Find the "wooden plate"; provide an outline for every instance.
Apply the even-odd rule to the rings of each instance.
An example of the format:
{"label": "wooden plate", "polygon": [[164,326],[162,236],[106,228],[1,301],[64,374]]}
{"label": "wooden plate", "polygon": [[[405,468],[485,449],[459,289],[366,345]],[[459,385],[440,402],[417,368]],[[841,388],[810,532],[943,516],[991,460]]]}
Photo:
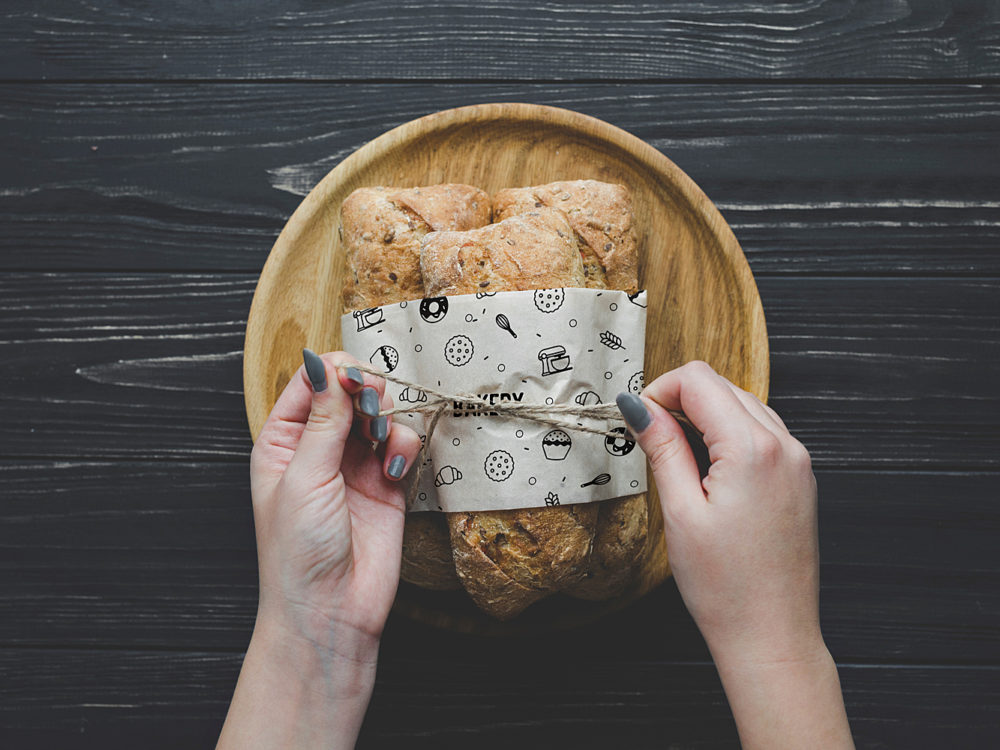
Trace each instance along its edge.
{"label": "wooden plate", "polygon": [[[484,104],[439,112],[399,126],[362,147],[331,171],[302,202],[279,235],[259,278],[248,321],[244,359],[244,388],[250,432],[255,440],[278,396],[301,363],[302,346],[325,352],[339,349],[343,258],[336,228],[341,201],[355,188],[374,185],[417,186],[448,182],[469,183],[492,193],[500,188],[586,178],[625,184],[631,188],[640,250],[640,286],[649,290],[645,372],[646,380],[692,359],[704,359],[731,380],[766,401],[769,375],[768,343],[762,306],[752,274],[734,235],[713,204],[686,174],[654,148],[619,128],[573,111],[528,104]],[[478,611],[463,592],[432,592],[402,583],[394,609],[420,621],[466,632],[521,633],[575,626],[617,609],[645,594],[670,575],[655,485],[649,477],[650,534],[640,577],[625,595],[597,604],[560,596],[548,597],[509,623],[499,624]]]}

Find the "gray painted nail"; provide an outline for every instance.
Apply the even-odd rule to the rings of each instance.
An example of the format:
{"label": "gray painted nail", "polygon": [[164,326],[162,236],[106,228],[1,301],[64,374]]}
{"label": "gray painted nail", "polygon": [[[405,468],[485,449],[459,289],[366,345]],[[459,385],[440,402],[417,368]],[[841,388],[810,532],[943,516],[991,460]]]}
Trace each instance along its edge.
{"label": "gray painted nail", "polygon": [[640,398],[633,394],[622,392],[616,398],[617,405],[631,431],[635,434],[640,433],[646,429],[652,420],[651,415]]}
{"label": "gray painted nail", "polygon": [[402,476],[406,463],[405,457],[401,455],[394,456],[389,463],[387,470],[387,474],[394,479],[398,479]]}
{"label": "gray painted nail", "polygon": [[360,393],[359,400],[359,405],[361,412],[368,416],[373,417],[378,416],[380,409],[378,393],[375,388],[369,387],[364,387]]}
{"label": "gray painted nail", "polygon": [[345,374],[348,379],[357,384],[362,385],[364,384],[364,379],[360,371],[354,367],[347,367],[345,370]]}
{"label": "gray painted nail", "polygon": [[311,382],[314,392],[324,392],[327,388],[327,381],[325,367],[322,359],[315,352],[305,347],[302,351],[303,359],[307,374]]}
{"label": "gray painted nail", "polygon": [[383,442],[387,439],[389,429],[388,416],[381,416],[372,420],[370,424],[370,429],[372,437],[379,442]]}

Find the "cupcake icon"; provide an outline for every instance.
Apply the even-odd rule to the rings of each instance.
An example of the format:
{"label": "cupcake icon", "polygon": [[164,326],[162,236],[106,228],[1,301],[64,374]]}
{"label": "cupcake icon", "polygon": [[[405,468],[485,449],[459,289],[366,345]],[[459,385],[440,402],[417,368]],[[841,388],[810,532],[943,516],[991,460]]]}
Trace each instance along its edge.
{"label": "cupcake icon", "polygon": [[543,453],[546,459],[559,461],[565,459],[572,446],[572,442],[570,436],[564,431],[559,429],[555,429],[550,431],[543,436],[542,443]]}

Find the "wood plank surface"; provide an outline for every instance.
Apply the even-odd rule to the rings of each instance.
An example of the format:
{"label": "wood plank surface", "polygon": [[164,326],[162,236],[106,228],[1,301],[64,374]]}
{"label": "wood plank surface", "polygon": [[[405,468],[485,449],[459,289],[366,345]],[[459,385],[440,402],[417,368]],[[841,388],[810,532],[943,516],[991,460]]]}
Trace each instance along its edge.
{"label": "wood plank surface", "polygon": [[871,2],[808,0],[776,4],[721,0],[687,3],[573,1],[540,3],[526,0],[417,0],[403,4],[382,0],[355,0],[339,3],[288,2],[134,3],[119,0],[95,4],[69,0],[7,5],[0,15],[0,77],[7,79],[231,79],[235,78],[390,79],[461,79],[852,78],[967,78],[994,76],[1000,71],[1000,20],[995,3],[956,0]]}
{"label": "wood plank surface", "polygon": [[[251,446],[242,400],[241,361],[244,329],[256,276],[234,274],[143,274],[7,273],[0,276],[0,406],[6,418],[0,422],[0,455],[153,459],[245,459]],[[772,371],[771,402],[812,452],[817,466],[979,468],[998,466],[997,395],[994,385],[1000,375],[1000,344],[995,337],[1000,315],[996,302],[1000,281],[993,279],[914,278],[762,277],[757,277],[771,340]]]}
{"label": "wood plank surface", "polygon": [[[210,649],[243,649],[249,638],[257,603],[256,563],[247,463],[121,462],[6,462],[0,463],[0,482],[5,488],[0,517],[0,647],[67,646]],[[819,470],[822,609],[825,636],[834,656],[845,661],[964,662],[972,650],[981,664],[1000,664],[1000,635],[994,626],[1000,614],[1000,563],[993,548],[1000,525],[1000,504],[982,502],[996,489],[996,472],[974,473],[843,471]],[[630,608],[581,629],[539,637],[528,648],[525,639],[489,640],[491,651],[507,649],[509,659],[526,658],[519,650],[588,649],[587,643],[614,643],[614,653],[635,660],[710,658],[671,582]],[[433,649],[463,653],[483,647],[483,639],[432,630],[395,617],[385,646],[391,654],[419,642]]]}
{"label": "wood plank surface", "polygon": [[[647,659],[635,660],[594,649],[585,660],[565,651],[531,654],[530,689],[525,690],[524,674],[485,649],[465,656],[449,650],[432,653],[436,661],[414,657],[412,649],[381,660],[373,699],[358,748],[498,748],[567,745],[583,747],[676,748],[737,748],[735,727],[711,662],[666,662]],[[242,657],[240,653],[0,649],[0,670],[10,677],[0,684],[0,734],[20,748],[25,740],[61,748],[141,747],[146,748],[211,747],[221,726]],[[839,672],[858,749],[893,747],[989,747],[1000,726],[1000,695],[996,667],[895,666],[875,668],[861,664],[840,664]]]}
{"label": "wood plank surface", "polygon": [[896,274],[1000,274],[1000,199],[995,178],[1000,171],[1000,86],[912,85],[378,85],[274,84],[214,85],[0,85],[0,201],[0,269],[260,271],[277,234],[304,194],[345,156],[391,127],[438,109],[485,101],[529,101],[579,110],[626,129],[665,153],[696,181],[727,217],[756,274]]}

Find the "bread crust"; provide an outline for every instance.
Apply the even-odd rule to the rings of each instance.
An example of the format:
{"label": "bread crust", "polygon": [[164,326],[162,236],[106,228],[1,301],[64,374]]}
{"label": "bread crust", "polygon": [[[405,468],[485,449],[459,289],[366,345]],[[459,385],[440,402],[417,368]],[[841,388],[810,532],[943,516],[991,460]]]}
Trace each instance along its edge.
{"label": "bread crust", "polygon": [[491,216],[490,197],[483,191],[470,185],[443,184],[423,187],[407,188],[372,187],[355,189],[342,203],[340,234],[345,253],[347,269],[343,290],[345,310],[358,310],[426,296],[420,270],[420,242],[431,231],[471,229],[489,224]]}
{"label": "bread crust", "polygon": [[[634,293],[638,290],[638,256],[630,192],[626,186],[589,180],[555,182],[544,185],[500,190],[493,197],[494,221],[501,221],[522,213],[554,208],[565,214],[577,237],[583,262],[587,288],[616,289]],[[586,573],[580,580],[566,584],[564,591],[574,597],[591,600],[604,600],[620,594],[627,588],[637,569],[648,535],[648,508],[643,494],[606,500],[596,504],[600,509]]]}
{"label": "bread crust", "polygon": [[400,577],[405,581],[430,590],[453,590],[461,588],[461,584],[456,574],[448,526],[442,514],[433,512],[422,512],[406,514],[404,526]]}
{"label": "bread crust", "polygon": [[648,512],[645,495],[634,495],[605,500],[597,504],[600,510],[590,558],[585,574],[579,581],[571,583],[564,589],[566,593],[577,598],[589,600],[604,600],[622,593],[631,581],[639,564],[648,536]]}
{"label": "bread crust", "polygon": [[588,287],[622,290],[632,294],[638,291],[638,257],[630,190],[626,186],[590,180],[552,182],[545,185],[499,190],[493,197],[494,221],[501,221],[509,217],[544,207],[555,208],[565,213],[569,222],[580,241]]}
{"label": "bread crust", "polygon": [[[341,207],[340,233],[344,247],[347,266],[344,289],[345,312],[424,297],[424,287],[419,265],[420,240],[429,232],[437,230],[466,230],[489,224],[491,213],[489,195],[474,186],[458,184],[444,184],[413,188],[370,187],[357,189],[346,198]],[[428,589],[449,590],[462,588],[454,568],[448,528],[444,519],[437,513],[408,513],[404,527],[401,574],[403,580]]]}
{"label": "bread crust", "polygon": [[541,208],[522,214],[514,215],[498,223],[465,232],[434,232],[425,237],[420,250],[420,265],[426,293],[429,297],[472,293],[584,286],[583,266],[574,233],[565,215],[555,209]]}

